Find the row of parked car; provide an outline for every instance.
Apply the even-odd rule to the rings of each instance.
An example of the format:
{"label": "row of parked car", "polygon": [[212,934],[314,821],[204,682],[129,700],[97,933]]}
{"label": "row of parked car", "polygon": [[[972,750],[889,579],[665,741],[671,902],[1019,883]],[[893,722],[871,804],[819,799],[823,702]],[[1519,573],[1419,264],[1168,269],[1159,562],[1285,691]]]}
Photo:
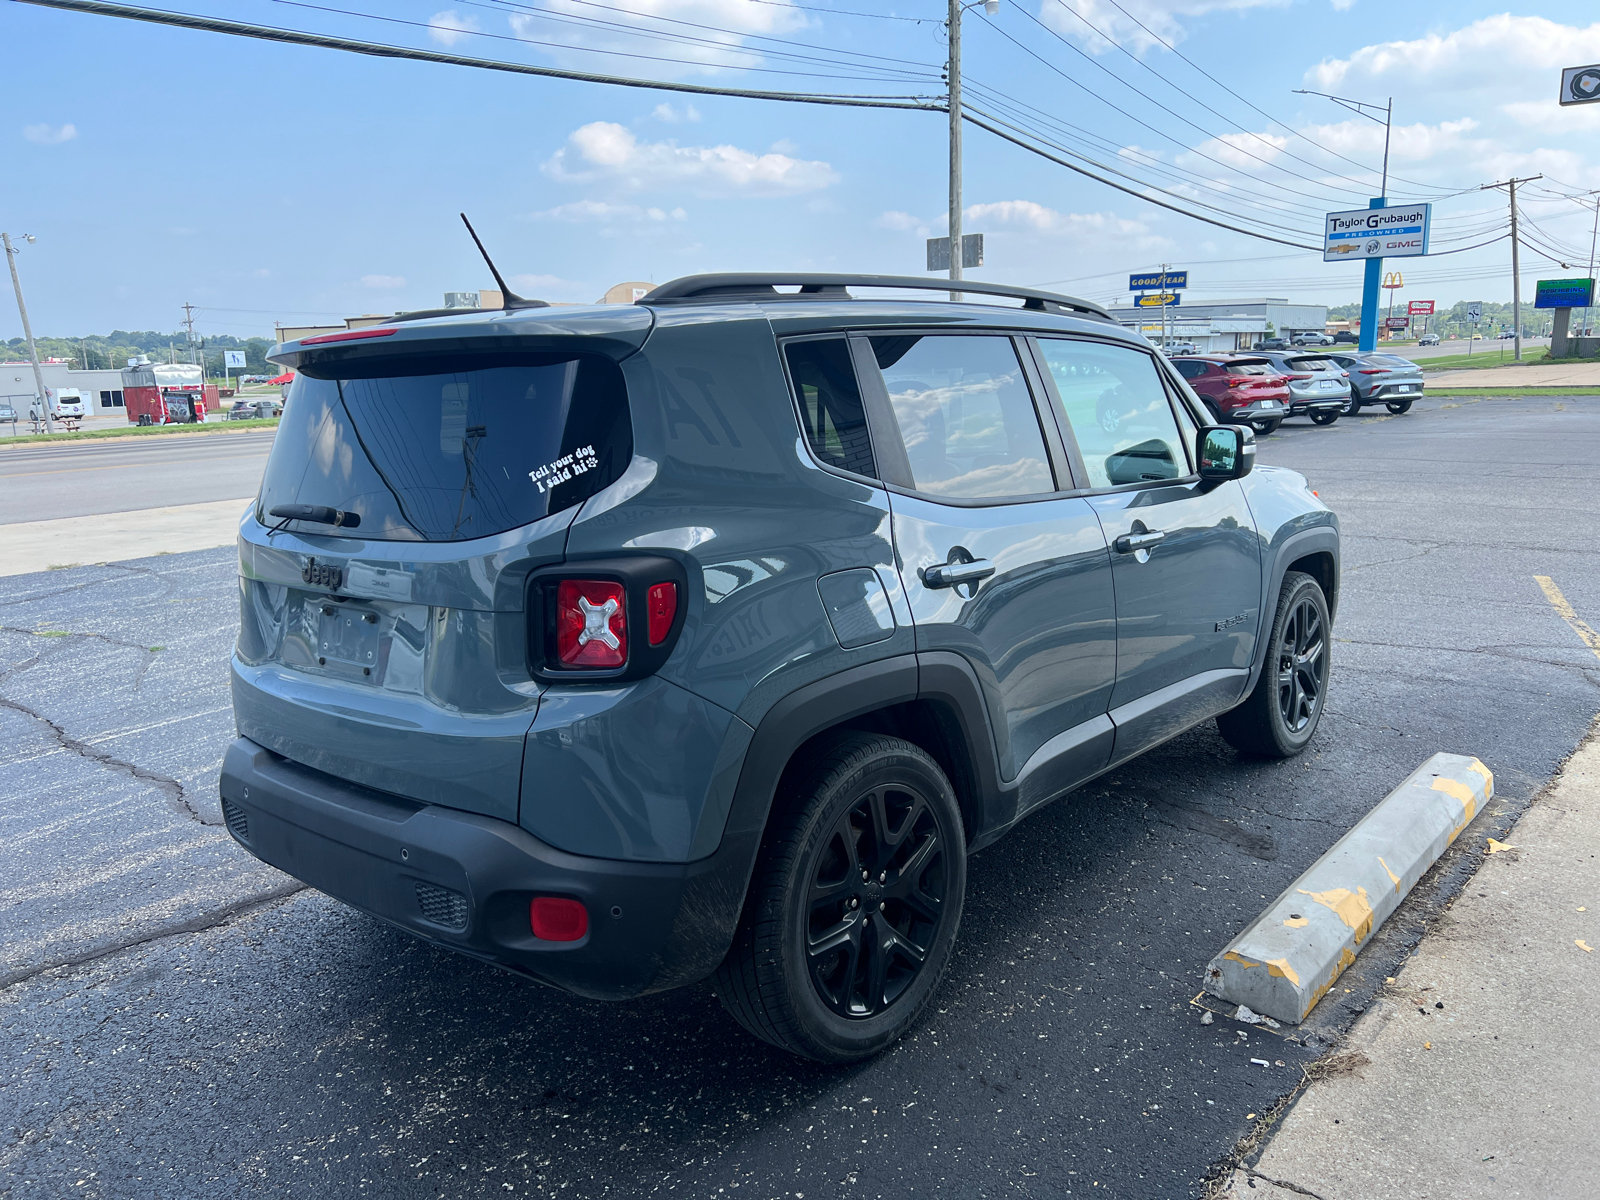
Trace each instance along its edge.
{"label": "row of parked car", "polygon": [[[1313,352],[1282,350],[1202,354],[1177,352],[1169,345],[1167,358],[1195,391],[1218,424],[1247,424],[1261,434],[1272,433],[1289,417],[1307,416],[1315,424],[1328,425],[1369,405],[1384,404],[1392,414],[1405,414],[1423,393],[1422,369],[1410,359],[1379,352]],[[1100,416],[1107,430],[1115,430],[1125,417],[1108,396]]]}

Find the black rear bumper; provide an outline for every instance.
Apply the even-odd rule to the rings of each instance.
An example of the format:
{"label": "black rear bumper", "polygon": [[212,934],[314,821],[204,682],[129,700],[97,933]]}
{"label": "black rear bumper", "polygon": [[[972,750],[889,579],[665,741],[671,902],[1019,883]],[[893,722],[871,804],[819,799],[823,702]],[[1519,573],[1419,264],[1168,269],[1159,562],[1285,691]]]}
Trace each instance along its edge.
{"label": "black rear bumper", "polygon": [[[220,776],[224,815],[232,836],[256,857],[344,902],[431,941],[574,993],[598,999],[622,999],[694,981],[712,972],[726,952],[739,916],[754,846],[730,835],[716,854],[692,864],[639,863],[581,857],[555,849],[509,822],[435,805],[422,805],[353,785],[283,758],[241,737],[227,751]],[[547,942],[532,936],[528,907],[534,895],[560,895],[582,900],[589,914],[588,932],[576,942]]]}

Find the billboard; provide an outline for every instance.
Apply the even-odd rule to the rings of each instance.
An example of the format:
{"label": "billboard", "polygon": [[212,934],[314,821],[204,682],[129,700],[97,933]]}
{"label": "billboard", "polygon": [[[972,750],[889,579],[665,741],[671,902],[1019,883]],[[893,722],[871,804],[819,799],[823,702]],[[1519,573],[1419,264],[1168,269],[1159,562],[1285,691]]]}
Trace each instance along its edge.
{"label": "billboard", "polygon": [[1335,261],[1422,256],[1427,254],[1431,220],[1431,203],[1355,210],[1327,214],[1325,228],[1324,261]]}
{"label": "billboard", "polygon": [[1408,312],[1410,316],[1430,316],[1434,314],[1435,308],[1435,302],[1431,300],[1411,300],[1408,306]]}
{"label": "billboard", "polygon": [[1407,328],[1410,322],[1409,317],[1396,316],[1386,318],[1386,327],[1392,330],[1402,330]]}
{"label": "billboard", "polygon": [[1169,271],[1129,275],[1129,292],[1135,292],[1147,289],[1170,290],[1187,288],[1187,271],[1167,270]]}
{"label": "billboard", "polygon": [[1135,307],[1167,307],[1179,305],[1180,299],[1179,294],[1169,292],[1167,293],[1154,293],[1142,294],[1134,297]]}
{"label": "billboard", "polygon": [[1587,307],[1593,304],[1594,280],[1586,278],[1546,280],[1537,281],[1536,288],[1535,308],[1556,308]]}
{"label": "billboard", "polygon": [[246,367],[246,352],[237,350],[224,350],[225,369],[242,369]]}
{"label": "billboard", "polygon": [[1600,64],[1563,69],[1559,101],[1561,105],[1570,105],[1600,102]]}

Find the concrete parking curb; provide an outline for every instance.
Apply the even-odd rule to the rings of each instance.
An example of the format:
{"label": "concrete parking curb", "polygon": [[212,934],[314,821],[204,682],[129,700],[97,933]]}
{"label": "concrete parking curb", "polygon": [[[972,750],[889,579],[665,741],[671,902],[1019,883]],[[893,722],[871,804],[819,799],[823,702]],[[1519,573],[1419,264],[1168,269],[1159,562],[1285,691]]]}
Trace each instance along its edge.
{"label": "concrete parking curb", "polygon": [[1205,979],[1206,992],[1287,1024],[1299,1024],[1354,959],[1362,945],[1493,795],[1493,774],[1477,758],[1443,753],[1431,757],[1336,843],[1209,964]]}

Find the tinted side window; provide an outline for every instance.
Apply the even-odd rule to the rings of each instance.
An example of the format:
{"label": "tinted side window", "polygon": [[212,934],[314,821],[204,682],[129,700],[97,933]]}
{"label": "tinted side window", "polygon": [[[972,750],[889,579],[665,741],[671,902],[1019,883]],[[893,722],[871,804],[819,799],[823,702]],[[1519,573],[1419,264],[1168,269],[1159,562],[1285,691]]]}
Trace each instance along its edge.
{"label": "tinted side window", "polygon": [[1206,373],[1207,367],[1205,363],[1192,361],[1178,361],[1175,365],[1182,376],[1187,379],[1194,379]]}
{"label": "tinted side window", "polygon": [[801,421],[810,448],[819,461],[833,467],[873,478],[878,478],[860,392],[845,338],[790,343],[784,350],[799,406]]}
{"label": "tinted side window", "polygon": [[1099,487],[1183,477],[1188,471],[1186,452],[1158,370],[1150,354],[1126,347],[1093,342],[1050,338],[1038,341],[1059,393],[1065,417],[1077,441],[1089,475],[1089,487]]}
{"label": "tinted side window", "polygon": [[1049,493],[1055,486],[1034,404],[1011,338],[995,335],[901,335],[870,338],[907,454],[916,491],[954,498],[1017,497]]}

